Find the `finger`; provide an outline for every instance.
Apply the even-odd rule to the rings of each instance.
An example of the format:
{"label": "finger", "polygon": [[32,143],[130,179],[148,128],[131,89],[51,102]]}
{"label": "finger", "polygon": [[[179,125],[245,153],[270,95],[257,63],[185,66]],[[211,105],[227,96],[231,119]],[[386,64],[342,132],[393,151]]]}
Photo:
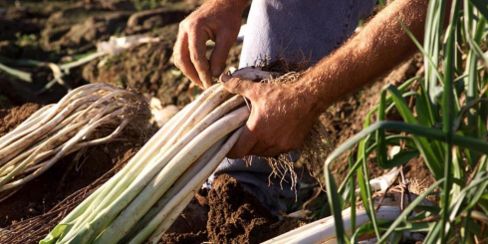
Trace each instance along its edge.
{"label": "finger", "polygon": [[[270,157],[275,156],[279,154],[283,151],[284,151],[283,148],[278,146],[278,144],[274,143],[269,143],[273,140],[266,139],[261,137],[259,141],[258,139],[254,146],[249,152],[250,154],[260,156]],[[266,130],[266,127],[262,129]]]}
{"label": "finger", "polygon": [[[259,156],[269,157],[273,157],[283,153],[286,153],[287,151],[275,146],[272,146],[268,148],[259,152],[256,152],[255,154]],[[253,150],[252,148],[251,152],[254,153],[254,148]]]}
{"label": "finger", "polygon": [[220,80],[223,84],[225,89],[231,93],[241,95],[250,99],[254,98],[255,94],[255,86],[259,86],[260,84],[249,80],[245,80],[238,78],[234,78],[230,77],[226,74],[222,74],[220,78]]}
{"label": "finger", "polygon": [[210,59],[210,67],[212,74],[212,76],[216,77],[222,73],[225,67],[226,60],[229,53],[229,51],[232,46],[233,42],[231,41],[232,39],[228,34],[224,33],[216,36],[215,46]]}
{"label": "finger", "polygon": [[206,32],[201,30],[189,31],[188,38],[190,55],[191,61],[192,61],[200,79],[203,83],[205,88],[210,87],[212,82],[210,72],[209,63],[206,57],[206,42],[209,38]]}
{"label": "finger", "polygon": [[227,157],[235,159],[236,158],[241,158],[245,156],[249,155],[249,152],[253,147],[256,142],[256,139],[252,134],[247,126],[246,126],[241,133],[240,137],[239,138],[227,155]]}
{"label": "finger", "polygon": [[199,86],[203,87],[201,80],[200,80],[196,70],[191,61],[190,56],[188,45],[188,38],[187,34],[180,34],[175,44],[173,57],[173,61],[175,64],[183,73],[186,76],[193,82]]}
{"label": "finger", "polygon": [[266,145],[261,142],[258,141],[254,146],[249,152],[250,154],[260,156],[270,156],[266,154],[266,152],[274,147],[275,146]]}

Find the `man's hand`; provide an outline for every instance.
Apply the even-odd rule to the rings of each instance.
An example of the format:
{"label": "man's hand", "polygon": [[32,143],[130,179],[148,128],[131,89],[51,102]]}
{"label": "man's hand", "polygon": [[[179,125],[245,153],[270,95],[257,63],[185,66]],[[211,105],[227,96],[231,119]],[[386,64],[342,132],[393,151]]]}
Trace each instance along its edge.
{"label": "man's hand", "polygon": [[[225,67],[225,62],[231,47],[236,40],[241,21],[241,16],[246,4],[247,0],[228,1],[229,0],[211,0],[206,2],[181,22],[179,28],[178,35],[174,49],[173,60],[176,66],[189,78],[194,82],[201,87],[209,87],[212,82],[212,75],[216,76],[220,75]],[[209,61],[206,56],[206,41],[212,40],[216,43]]]}
{"label": "man's hand", "polygon": [[415,47],[402,28],[402,24],[412,31],[416,37],[421,39],[422,35],[428,0],[397,0],[390,4],[368,23],[360,33],[352,38],[336,51],[305,72],[298,81],[292,84],[264,84],[222,76],[223,84],[230,92],[239,94],[250,100],[252,109],[244,131],[235,145],[228,155],[230,157],[240,157],[248,155],[272,156],[298,148],[302,144],[318,115],[334,102],[348,94],[358,89],[401,62],[414,51]]}
{"label": "man's hand", "polygon": [[221,78],[225,88],[232,93],[239,94],[247,98],[251,104],[251,114],[239,139],[228,154],[229,158],[240,158],[247,155],[270,156],[274,156],[300,147],[303,143],[310,130],[319,115],[314,109],[316,104],[306,90],[297,83],[293,84],[282,84],[256,83],[252,81],[236,78],[232,78],[224,74]]}

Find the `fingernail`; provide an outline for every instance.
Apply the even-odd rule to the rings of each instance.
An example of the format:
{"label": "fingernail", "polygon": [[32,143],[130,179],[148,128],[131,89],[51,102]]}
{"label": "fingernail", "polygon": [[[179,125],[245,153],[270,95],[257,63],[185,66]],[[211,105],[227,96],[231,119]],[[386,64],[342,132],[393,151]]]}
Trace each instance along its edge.
{"label": "fingernail", "polygon": [[228,81],[228,80],[232,78],[231,76],[225,73],[222,73],[219,79],[219,81],[224,83]]}

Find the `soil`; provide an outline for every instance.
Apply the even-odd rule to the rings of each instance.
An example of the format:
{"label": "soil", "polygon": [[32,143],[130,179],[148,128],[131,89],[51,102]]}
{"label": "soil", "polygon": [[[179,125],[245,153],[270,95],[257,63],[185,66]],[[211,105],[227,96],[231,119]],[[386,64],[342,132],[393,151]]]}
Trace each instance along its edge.
{"label": "soil", "polygon": [[235,179],[227,175],[223,175],[215,180],[213,187],[208,194],[208,198],[210,210],[208,214],[209,220],[207,223],[207,229],[210,241],[214,242],[233,243],[257,243],[268,239],[273,236],[275,231],[269,228],[273,222],[273,217],[268,210],[262,207],[259,203],[257,199],[243,189]]}
{"label": "soil", "polygon": [[[295,218],[287,218],[280,220],[274,216],[250,193],[245,190],[235,179],[228,175],[223,174],[216,178],[210,190],[205,195],[206,202],[203,206],[195,201],[187,208],[178,221],[173,225],[168,234],[164,235],[161,241],[163,243],[200,243],[206,241],[213,243],[260,243],[280,234],[300,226],[303,222]],[[185,215],[191,214],[191,216],[203,216],[200,214],[196,215],[194,211],[202,211],[207,213],[205,221],[192,219],[185,219]],[[192,222],[191,226],[185,223]]]}
{"label": "soil", "polygon": [[[0,215],[2,219],[0,223],[0,227],[6,227],[15,222],[45,213],[62,200],[77,190],[89,184],[98,178],[105,172],[111,169],[113,163],[109,155],[99,148],[95,148],[88,151],[83,156],[83,162],[74,159],[75,155],[69,156],[60,161],[48,171],[18,191],[1,204],[0,209]],[[79,166],[79,170],[74,168]]]}
{"label": "soil", "polygon": [[[46,172],[27,184],[12,195],[6,200],[0,202],[0,228],[6,228],[11,230],[20,222],[27,221],[31,218],[51,212],[56,207],[63,207],[63,204],[59,204],[76,192],[84,189],[85,191],[96,188],[100,183],[94,185],[93,183],[102,177],[106,179],[115,172],[114,170],[115,166],[127,161],[137,150],[144,142],[147,138],[135,130],[126,130],[121,137],[123,139],[103,145],[92,147],[64,157]],[[41,105],[28,103],[23,105],[6,109],[0,109],[0,136],[4,135],[14,128],[38,109]],[[50,223],[50,225],[46,225],[42,236],[46,235],[48,230],[53,227],[56,223]],[[11,237],[11,235],[0,235],[0,242],[5,243],[3,239]],[[69,212],[65,210],[61,215],[57,216],[58,220]],[[8,243],[23,243],[14,240]],[[113,171],[109,176],[105,174],[110,171]],[[72,203],[69,207],[75,207]],[[77,200],[79,203],[82,199]]]}
{"label": "soil", "polygon": [[18,125],[41,107],[39,104],[31,103],[27,103],[23,105],[16,107],[0,109],[0,136],[3,136]]}
{"label": "soil", "polygon": [[208,240],[206,226],[208,220],[208,216],[209,206],[204,203],[200,203],[195,197],[190,204],[186,208],[183,212],[176,220],[167,232],[162,236],[161,241],[163,243],[200,243],[204,242]]}
{"label": "soil", "polygon": [[180,72],[176,72],[170,61],[174,41],[176,37],[177,25],[173,24],[165,27],[158,31],[159,35],[166,37],[163,41],[149,44],[133,48],[113,57],[108,58],[101,68],[98,61],[91,62],[83,68],[83,78],[90,82],[105,82],[114,84],[120,87],[133,89],[141,93],[159,98],[164,106],[172,104],[181,106],[190,102],[193,95],[190,91],[190,81],[184,77]]}
{"label": "soil", "polygon": [[[419,56],[415,55],[410,59],[401,64],[387,75],[361,90],[343,99],[332,106],[320,117],[319,132],[324,141],[319,148],[314,147],[314,152],[318,154],[313,157],[304,159],[304,163],[310,167],[317,178],[323,181],[323,164],[329,153],[340,145],[349,138],[363,129],[363,123],[367,113],[378,103],[381,90],[388,84],[398,84],[416,75],[422,65]],[[413,181],[424,181],[429,173],[421,160],[411,160],[406,170]],[[341,182],[347,173],[349,167],[344,167],[348,162],[348,158],[352,150],[340,157],[336,161],[332,166],[336,181]],[[389,169],[384,169],[378,166],[375,162],[375,157],[369,159],[368,165],[371,177],[377,177],[382,175]],[[388,118],[391,119],[399,119],[397,118]]]}
{"label": "soil", "polygon": [[[46,3],[30,2],[7,5],[0,3],[0,11],[5,11],[0,16],[0,27],[4,27],[0,36],[0,62],[15,68],[32,74],[33,83],[21,81],[13,76],[0,72],[0,97],[6,97],[16,105],[20,105],[26,102],[51,103],[64,94],[69,87],[74,87],[91,82],[106,82],[133,89],[150,96],[156,96],[163,101],[163,105],[172,104],[182,105],[189,102],[191,95],[195,95],[195,91],[189,91],[189,81],[176,71],[169,61],[176,34],[177,24],[181,20],[196,7],[199,1],[180,1],[176,3],[169,1],[165,4],[148,1],[93,1],[87,1],[66,2],[50,1]],[[56,84],[51,89],[38,93],[54,77],[48,68],[26,63],[25,60],[37,60],[45,62],[65,63],[95,51],[97,42],[106,40],[111,36],[133,35],[134,34],[161,36],[162,42],[139,46],[103,61],[106,64],[98,68],[99,60],[94,61],[89,64],[73,68],[64,78],[65,86]],[[22,28],[12,28],[15,22]],[[180,99],[177,94],[182,94]]]}
{"label": "soil", "polygon": [[160,243],[171,244],[177,244],[175,243],[182,244],[187,244],[202,243],[206,242],[207,238],[207,233],[204,231],[199,231],[195,233],[191,232],[191,233],[174,233],[165,234],[162,238],[160,242]]}

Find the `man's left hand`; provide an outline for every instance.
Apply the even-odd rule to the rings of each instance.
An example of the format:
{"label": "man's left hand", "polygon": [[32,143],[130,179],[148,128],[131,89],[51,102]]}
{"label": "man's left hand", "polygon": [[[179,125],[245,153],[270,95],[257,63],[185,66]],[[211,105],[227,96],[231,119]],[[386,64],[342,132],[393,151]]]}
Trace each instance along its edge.
{"label": "man's left hand", "polygon": [[247,155],[268,156],[274,156],[300,148],[318,116],[314,109],[315,104],[313,96],[311,96],[297,83],[290,84],[260,83],[231,77],[226,75],[221,75],[221,81],[223,82],[225,89],[232,93],[241,95],[250,101],[251,109],[250,116],[240,137],[234,146],[228,154],[229,158],[240,158]]}

